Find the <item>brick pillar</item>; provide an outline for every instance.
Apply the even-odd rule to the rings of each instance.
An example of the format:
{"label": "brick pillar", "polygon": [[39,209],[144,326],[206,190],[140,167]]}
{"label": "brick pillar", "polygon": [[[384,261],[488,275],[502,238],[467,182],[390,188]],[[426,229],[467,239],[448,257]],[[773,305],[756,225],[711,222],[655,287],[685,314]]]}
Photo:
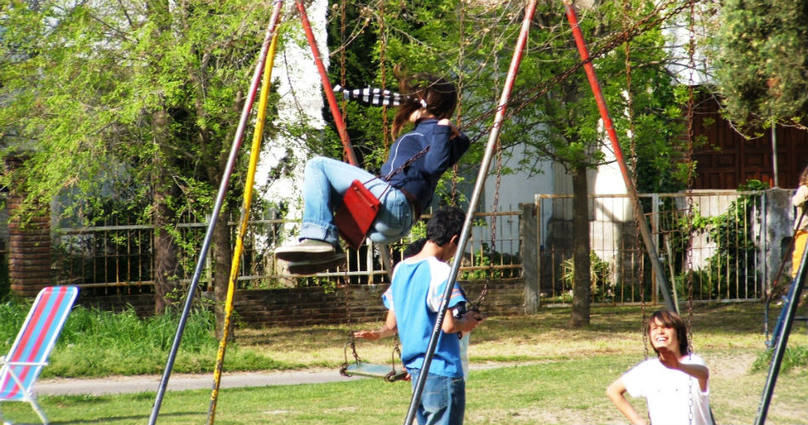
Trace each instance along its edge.
{"label": "brick pillar", "polygon": [[34,297],[43,287],[54,284],[51,278],[51,246],[50,223],[50,210],[46,206],[38,209],[36,215],[25,223],[17,216],[24,196],[12,190],[7,199],[7,207],[9,215],[8,227],[9,235],[9,276],[11,293],[26,297]]}

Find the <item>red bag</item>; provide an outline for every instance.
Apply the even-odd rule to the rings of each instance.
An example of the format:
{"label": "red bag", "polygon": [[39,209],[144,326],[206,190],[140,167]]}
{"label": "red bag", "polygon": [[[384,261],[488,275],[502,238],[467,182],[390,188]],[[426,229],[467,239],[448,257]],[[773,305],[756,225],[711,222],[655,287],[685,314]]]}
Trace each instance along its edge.
{"label": "red bag", "polygon": [[334,222],[342,236],[353,249],[358,249],[363,242],[372,224],[379,212],[381,207],[381,202],[358,180],[353,180],[350,186],[343,196],[343,202],[341,207],[337,211],[334,216]]}

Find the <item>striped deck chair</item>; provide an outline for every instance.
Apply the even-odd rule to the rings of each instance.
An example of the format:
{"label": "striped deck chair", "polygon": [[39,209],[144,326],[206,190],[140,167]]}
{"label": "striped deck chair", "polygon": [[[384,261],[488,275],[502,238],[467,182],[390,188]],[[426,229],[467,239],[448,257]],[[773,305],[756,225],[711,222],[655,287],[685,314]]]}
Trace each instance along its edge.
{"label": "striped deck chair", "polygon": [[[32,389],[42,369],[45,365],[72,307],[78,293],[78,288],[74,286],[55,286],[42,289],[35,300],[8,354],[4,357],[0,357],[0,402],[11,401],[29,402],[44,424],[48,423],[44,413],[37,403]],[[5,420],[0,411],[0,419],[5,424],[10,423]]]}

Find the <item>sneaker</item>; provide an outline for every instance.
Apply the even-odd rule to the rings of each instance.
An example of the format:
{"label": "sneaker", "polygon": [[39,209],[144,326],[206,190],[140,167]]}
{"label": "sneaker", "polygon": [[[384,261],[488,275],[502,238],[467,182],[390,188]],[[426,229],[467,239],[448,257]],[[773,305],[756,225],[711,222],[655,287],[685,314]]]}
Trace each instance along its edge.
{"label": "sneaker", "polygon": [[278,248],[275,252],[276,257],[281,260],[293,262],[308,260],[321,260],[334,254],[338,251],[335,246],[325,241],[313,239],[303,239],[300,243],[293,245]]}
{"label": "sneaker", "polygon": [[288,262],[288,269],[291,274],[309,275],[318,273],[326,270],[335,268],[346,264],[346,254],[339,252],[335,252],[327,256],[316,259],[309,259],[300,261]]}

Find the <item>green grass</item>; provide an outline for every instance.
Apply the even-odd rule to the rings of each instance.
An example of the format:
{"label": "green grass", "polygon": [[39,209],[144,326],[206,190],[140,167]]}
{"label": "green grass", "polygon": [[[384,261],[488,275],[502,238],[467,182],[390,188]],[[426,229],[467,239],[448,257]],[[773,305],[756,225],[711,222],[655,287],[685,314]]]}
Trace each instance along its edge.
{"label": "green grass", "polygon": [[[605,386],[637,360],[636,356],[602,355],[568,360],[549,361],[537,364],[472,371],[468,382],[466,424],[603,424],[626,423],[605,396]],[[410,383],[386,383],[378,378],[338,383],[222,390],[218,404],[216,424],[354,424],[359,425],[402,423],[406,412],[410,396]],[[76,396],[44,397],[42,401],[54,424],[144,424],[148,418],[154,398],[154,392],[129,395],[94,397]],[[720,424],[751,423],[754,419],[765,374],[744,372],[739,375],[715,375],[711,384],[713,407]],[[804,395],[808,387],[804,374],[784,376],[778,384],[776,397],[769,414],[769,424],[807,424],[808,420],[804,414]],[[172,425],[205,423],[210,393],[207,389],[167,393],[160,412],[159,423]],[[20,403],[4,405],[4,412],[15,421],[35,422],[35,417],[28,407]],[[632,399],[639,411],[645,410],[643,400]],[[714,363],[720,353],[707,353],[707,360]]]}
{"label": "green grass", "polygon": [[[593,424],[626,423],[604,395],[606,385],[644,357],[639,307],[599,307],[592,310],[592,325],[585,329],[568,329],[569,309],[553,308],[534,315],[489,318],[471,335],[471,364],[488,368],[473,370],[468,383],[466,424]],[[377,378],[326,384],[222,390],[218,405],[217,424],[370,424],[403,422],[411,391],[408,383],[389,384]],[[711,403],[720,424],[753,423],[768,369],[752,367],[765,354],[761,305],[752,304],[698,305],[692,317],[695,348],[706,360],[711,369]],[[81,371],[97,364],[95,375],[150,369],[162,371],[176,319],[141,320],[133,317],[110,318],[98,312],[77,311],[52,359],[55,364],[45,369],[59,369],[59,364],[84,361]],[[228,350],[226,369],[336,368],[343,360],[347,331],[378,326],[379,322],[366,324],[235,330],[238,350]],[[55,424],[145,424],[154,401],[154,393],[99,397],[79,396],[42,397],[41,402]],[[767,424],[808,424],[804,406],[808,387],[806,366],[794,361],[779,377]],[[161,408],[160,424],[197,424],[205,422],[210,390],[168,392]],[[216,346],[204,315],[195,319],[199,330],[190,332],[182,341],[191,345],[178,354],[177,363],[188,369],[211,370]],[[359,355],[372,362],[389,362],[393,345],[389,340],[358,343]],[[23,403],[4,403],[3,412],[17,422],[36,422],[34,413]],[[795,323],[788,346],[796,352],[808,345],[806,326]],[[106,323],[92,325],[85,315],[99,315]],[[634,406],[643,411],[644,400],[633,399]]]}
{"label": "green grass", "polygon": [[[176,313],[140,319],[132,309],[116,313],[78,307],[70,314],[50,360],[50,365],[42,371],[42,377],[86,377],[116,375],[158,374],[162,372],[176,332],[179,317]],[[194,310],[187,320],[175,367],[175,372],[194,373],[210,372],[214,366],[219,343],[214,336],[214,316],[210,311]],[[229,370],[260,370],[291,369],[305,367],[301,362],[279,362],[259,350],[239,347],[235,342],[228,347],[227,358]],[[0,305],[0,323],[4,324],[0,330],[0,352],[7,353],[30,307],[28,303],[9,301]]]}

